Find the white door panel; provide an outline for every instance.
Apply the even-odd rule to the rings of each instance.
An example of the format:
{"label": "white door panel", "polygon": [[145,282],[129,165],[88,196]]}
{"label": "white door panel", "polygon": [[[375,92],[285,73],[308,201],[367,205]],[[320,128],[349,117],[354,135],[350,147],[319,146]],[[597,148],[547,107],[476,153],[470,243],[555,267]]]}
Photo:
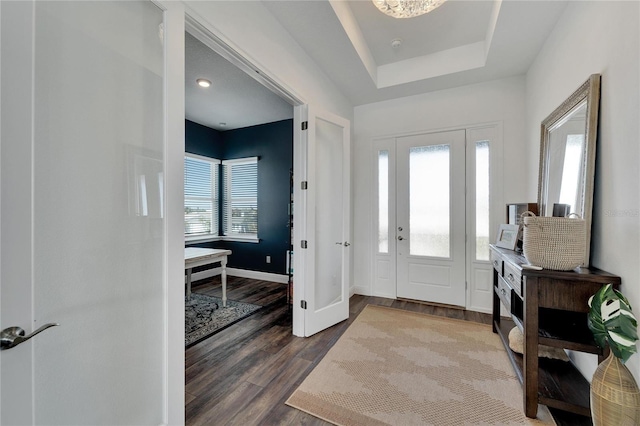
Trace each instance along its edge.
{"label": "white door panel", "polygon": [[[1,351],[1,424],[123,424],[158,425],[183,416],[166,397],[177,393],[169,389],[167,350],[168,311],[176,304],[168,302],[167,277],[172,275],[166,255],[169,249],[166,201],[180,202],[172,193],[168,198],[165,186],[183,174],[176,168],[167,173],[167,164],[178,164],[166,158],[166,129],[175,128],[167,123],[165,108],[166,92],[164,30],[165,12],[152,2],[1,2],[2,54],[2,273],[0,287],[2,298],[1,327],[19,326],[28,332],[52,321],[60,324],[11,349]],[[182,365],[172,358],[171,366]]]}
{"label": "white door panel", "polygon": [[307,227],[307,249],[302,249],[305,260],[305,299],[306,303],[304,336],[309,336],[348,318],[349,297],[350,207],[350,126],[349,121],[330,113],[309,107],[308,112],[307,147],[308,187],[306,191]]}
{"label": "white door panel", "polygon": [[397,199],[397,220],[396,227],[398,280],[397,285],[398,297],[455,305],[465,306],[465,132],[461,130],[404,137],[396,139],[397,171],[396,193]]}

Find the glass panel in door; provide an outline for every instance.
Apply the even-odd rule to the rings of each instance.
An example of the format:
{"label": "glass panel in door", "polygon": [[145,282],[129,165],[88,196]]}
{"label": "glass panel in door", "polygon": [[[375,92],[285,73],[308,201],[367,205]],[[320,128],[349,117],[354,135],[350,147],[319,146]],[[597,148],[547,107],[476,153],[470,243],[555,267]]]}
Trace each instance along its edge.
{"label": "glass panel in door", "polygon": [[315,183],[317,200],[315,207],[316,211],[315,238],[315,309],[319,310],[341,301],[343,296],[342,292],[343,248],[344,239],[343,234],[343,172],[342,168],[343,158],[343,128],[336,124],[319,118],[316,122],[316,144],[315,161],[316,179]]}
{"label": "glass panel in door", "polygon": [[389,165],[389,150],[380,150],[378,153],[378,253],[389,253]]}
{"label": "glass panel in door", "polygon": [[489,191],[490,187],[489,182],[490,175],[489,162],[489,141],[479,141],[475,143],[475,259],[489,261],[489,245],[490,241],[489,234],[490,220],[489,215],[490,211],[489,200]]}
{"label": "glass panel in door", "polygon": [[410,147],[409,152],[409,193],[410,255],[449,258],[450,254],[450,145],[433,145],[429,146]]}

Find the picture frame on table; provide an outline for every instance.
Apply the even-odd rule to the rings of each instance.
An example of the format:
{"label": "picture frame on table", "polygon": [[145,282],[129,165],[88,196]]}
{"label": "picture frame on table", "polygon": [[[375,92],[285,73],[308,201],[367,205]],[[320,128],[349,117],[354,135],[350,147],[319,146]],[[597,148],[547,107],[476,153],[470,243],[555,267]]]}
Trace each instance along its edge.
{"label": "picture frame on table", "polygon": [[518,240],[520,225],[512,224],[501,224],[499,228],[498,233],[496,239],[496,246],[501,248],[505,248],[511,250],[515,250]]}

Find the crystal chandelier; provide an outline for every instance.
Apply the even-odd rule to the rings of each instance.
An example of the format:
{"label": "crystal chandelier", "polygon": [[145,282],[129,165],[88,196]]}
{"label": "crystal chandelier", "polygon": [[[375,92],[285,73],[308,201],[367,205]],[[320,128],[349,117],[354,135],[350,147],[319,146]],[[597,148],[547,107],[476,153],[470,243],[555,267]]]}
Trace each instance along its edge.
{"label": "crystal chandelier", "polygon": [[425,14],[435,9],[445,2],[447,0],[372,0],[375,6],[384,13],[395,18],[409,18]]}

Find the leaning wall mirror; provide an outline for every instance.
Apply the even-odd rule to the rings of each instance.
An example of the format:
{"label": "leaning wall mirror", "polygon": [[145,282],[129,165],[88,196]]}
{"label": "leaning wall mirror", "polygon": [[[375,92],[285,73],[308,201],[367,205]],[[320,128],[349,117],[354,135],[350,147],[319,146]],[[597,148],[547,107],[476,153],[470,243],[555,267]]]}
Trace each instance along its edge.
{"label": "leaning wall mirror", "polygon": [[600,74],[594,74],[541,123],[541,141],[538,198],[539,213],[543,216],[565,216],[571,213],[576,213],[586,221],[586,253],[583,265],[589,266],[593,192],[600,86]]}

